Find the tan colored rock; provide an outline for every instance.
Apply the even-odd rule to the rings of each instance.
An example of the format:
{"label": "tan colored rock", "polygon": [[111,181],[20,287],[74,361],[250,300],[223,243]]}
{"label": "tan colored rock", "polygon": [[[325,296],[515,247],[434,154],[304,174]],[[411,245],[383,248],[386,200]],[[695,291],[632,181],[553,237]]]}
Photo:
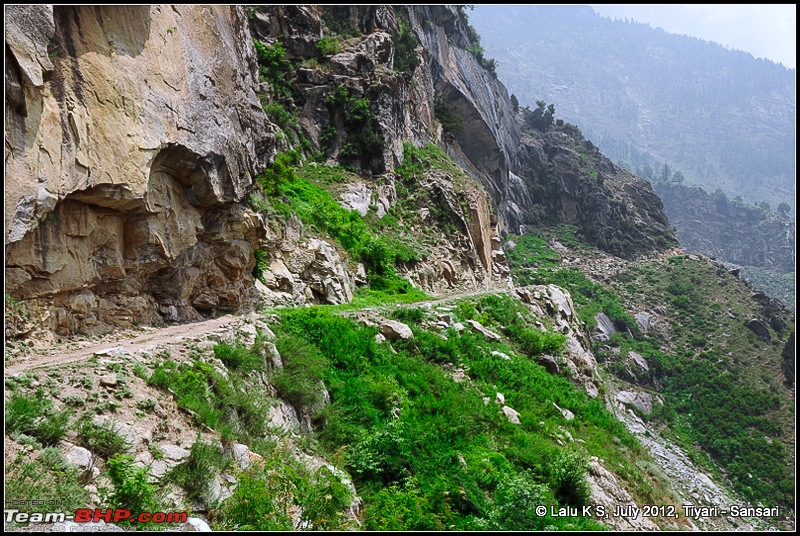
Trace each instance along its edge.
{"label": "tan colored rock", "polygon": [[398,339],[406,340],[411,339],[415,336],[409,326],[401,322],[393,320],[385,320],[380,323],[379,329],[382,335],[383,335],[389,340],[400,340]]}
{"label": "tan colored rock", "polygon": [[488,340],[493,341],[499,341],[502,339],[501,336],[485,327],[479,322],[474,320],[469,319],[464,321],[469,325],[473,332],[477,333],[483,336]]}
{"label": "tan colored rock", "polygon": [[[588,480],[591,490],[591,503],[597,505],[603,505],[609,513],[614,512],[616,507],[632,507],[637,506],[630,493],[621,486],[614,475],[603,466],[598,458],[594,456],[590,458]],[[656,531],[660,529],[647,517],[640,516],[635,517],[629,516],[611,516],[606,520],[612,528],[623,531],[638,530]]]}
{"label": "tan colored rock", "polygon": [[13,274],[7,281],[7,292],[51,311],[48,327],[64,332],[99,332],[134,322],[194,319],[218,309],[247,307],[253,300],[251,272],[260,223],[236,204],[271,155],[270,127],[253,90],[257,81],[255,57],[243,10],[239,7],[163,6],[59,6],[18,7],[7,11],[5,30],[11,61],[19,65],[22,78],[7,81],[7,97],[19,86],[24,97],[8,110],[5,127],[7,149],[5,194],[6,264]]}

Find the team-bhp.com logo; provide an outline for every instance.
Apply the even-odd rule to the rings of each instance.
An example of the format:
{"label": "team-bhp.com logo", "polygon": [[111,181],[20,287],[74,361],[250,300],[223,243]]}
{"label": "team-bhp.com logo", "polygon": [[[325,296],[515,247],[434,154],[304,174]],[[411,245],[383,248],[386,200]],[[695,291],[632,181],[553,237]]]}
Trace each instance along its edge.
{"label": "team-bhp.com logo", "polygon": [[172,512],[168,513],[162,512],[140,512],[134,515],[129,509],[91,509],[85,508],[76,510],[74,515],[63,512],[22,512],[16,509],[4,509],[5,522],[28,523],[52,523],[70,521],[77,523],[84,523],[104,521],[108,523],[118,523],[126,521],[130,523],[185,523],[188,518],[187,512]]}

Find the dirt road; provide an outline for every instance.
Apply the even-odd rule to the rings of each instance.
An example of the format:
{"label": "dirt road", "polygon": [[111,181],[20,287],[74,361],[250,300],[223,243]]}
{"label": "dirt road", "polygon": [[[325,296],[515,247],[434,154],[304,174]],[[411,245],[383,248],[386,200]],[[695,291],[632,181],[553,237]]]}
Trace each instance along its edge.
{"label": "dirt road", "polygon": [[113,334],[103,341],[73,350],[56,350],[44,355],[17,356],[14,363],[5,365],[5,375],[8,376],[36,368],[84,360],[99,352],[112,348],[120,347],[125,349],[126,353],[132,353],[153,346],[175,342],[185,339],[198,338],[210,332],[216,331],[232,325],[242,318],[232,315],[226,315],[218,318],[192,323],[175,325],[158,329],[150,329],[139,335],[126,338],[121,333],[117,338]]}
{"label": "dirt road", "polygon": [[[109,349],[122,348],[129,354],[151,347],[179,342],[182,340],[199,338],[208,333],[225,329],[241,323],[242,316],[226,315],[221,317],[198,322],[174,325],[163,328],[146,328],[144,333],[133,335],[123,332],[109,334],[102,341],[67,350],[65,346],[74,344],[69,342],[40,353],[32,353],[28,355],[15,356],[11,362],[6,364],[4,372],[6,377],[37,368],[80,361]],[[384,306],[367,307],[359,310],[345,310],[340,313],[346,316],[356,316],[360,313],[380,313],[389,308],[405,308],[420,307],[427,308],[468,297],[509,292],[504,289],[474,291],[444,296],[425,301],[407,304],[388,304]]]}

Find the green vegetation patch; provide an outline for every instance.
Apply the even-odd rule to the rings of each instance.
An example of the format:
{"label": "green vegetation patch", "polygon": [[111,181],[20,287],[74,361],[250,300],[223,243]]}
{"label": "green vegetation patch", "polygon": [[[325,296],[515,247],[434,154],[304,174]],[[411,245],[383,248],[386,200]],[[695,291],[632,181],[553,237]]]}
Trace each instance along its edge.
{"label": "green vegetation patch", "polygon": [[[376,163],[381,158],[385,145],[385,141],[376,114],[373,110],[373,105],[369,98],[355,94],[341,83],[332,90],[326,97],[326,102],[333,117],[338,118],[346,133],[345,141],[339,152],[339,160],[344,164],[351,164],[358,162],[362,170],[383,172]],[[338,128],[336,123],[332,122],[329,127]]]}
{"label": "green vegetation patch", "polygon": [[54,407],[52,399],[45,395],[44,390],[40,390],[35,393],[24,393],[20,391],[15,392],[6,405],[5,410],[6,433],[13,434],[22,434],[33,438],[45,445],[54,445],[65,436],[69,428],[71,413],[68,407],[58,410]]}
{"label": "green vegetation patch", "polygon": [[[268,409],[268,400],[259,393],[259,388],[244,379],[263,363],[263,358],[257,355],[240,360],[235,363],[250,363],[254,368],[244,368],[239,364],[237,369],[231,369],[226,372],[198,359],[190,363],[179,364],[172,360],[161,363],[148,380],[151,385],[173,391],[178,406],[190,413],[198,423],[219,431],[225,437],[244,442],[248,442],[255,438],[263,437],[267,430],[265,416]],[[235,355],[244,352],[258,352],[257,348],[247,349],[225,345],[217,345],[214,352],[220,355]]]}
{"label": "green vegetation patch", "polygon": [[[619,292],[633,289],[665,304],[668,309],[672,333],[668,341],[651,337],[646,341],[616,341],[624,350],[631,349],[640,352],[650,363],[654,380],[662,387],[666,404],[658,416],[705,451],[724,469],[738,491],[747,499],[757,503],[786,506],[793,504],[794,481],[785,444],[786,433],[793,428],[792,403],[782,386],[769,374],[764,374],[765,366],[779,371],[781,342],[772,344],[762,340],[744,326],[745,319],[758,315],[758,306],[749,299],[752,291],[725,270],[706,260],[680,256],[658,264],[638,263],[627,274],[616,277]],[[787,324],[783,331],[787,334],[793,327]],[[780,341],[780,331],[773,336]]]}
{"label": "green vegetation patch", "polygon": [[[560,268],[560,257],[542,238],[527,234],[510,238],[516,245],[511,248],[506,248],[512,275],[518,285],[545,284],[554,284],[569,291],[577,309],[578,316],[591,330],[596,326],[595,316],[599,313],[605,313],[620,331],[628,331],[636,337],[641,337],[641,331],[635,319],[626,310],[616,292],[610,288],[591,281],[582,271],[573,268],[565,269]],[[570,243],[575,240],[562,231],[559,241]]]}
{"label": "green vegetation patch", "polygon": [[[271,197],[270,206],[286,217],[293,212],[301,221],[321,232],[326,233],[339,243],[354,259],[364,263],[371,291],[384,299],[391,299],[391,296],[404,295],[416,301],[427,297],[398,275],[395,268],[396,264],[420,260],[424,250],[406,243],[395,233],[387,232],[375,221],[364,218],[357,211],[346,209],[336,202],[329,190],[319,185],[345,181],[349,174],[342,167],[319,164],[296,167],[299,163],[297,153],[283,153],[276,157],[275,164],[256,179],[262,190]],[[256,264],[256,274],[265,268],[264,264]]]}
{"label": "green vegetation patch", "polygon": [[[237,478],[237,485],[232,496],[220,507],[213,526],[214,530],[249,530],[253,531],[290,530],[343,530],[356,528],[355,523],[344,514],[354,498],[351,488],[343,483],[341,472],[326,465],[313,471],[301,464],[286,449],[274,448],[267,453],[263,462],[252,465]],[[299,527],[294,524],[293,517],[300,513]]]}
{"label": "green vegetation patch", "polygon": [[[281,332],[306,340],[328,360],[323,376],[332,401],[316,424],[320,445],[332,457],[341,456],[364,501],[366,528],[374,530],[476,529],[480,530],[599,529],[604,527],[591,519],[534,516],[536,505],[580,505],[589,501],[586,473],[588,456],[597,455],[629,484],[635,496],[644,501],[656,501],[660,488],[635,463],[647,456],[634,438],[606,409],[565,378],[551,374],[529,357],[546,351],[558,352],[563,344],[562,336],[536,329],[527,310],[511,298],[490,296],[460,305],[453,314],[460,320],[475,318],[508,337],[507,342],[493,343],[474,333],[446,330],[446,340],[423,329],[426,317],[422,310],[401,309],[389,314],[408,323],[416,335],[410,340],[380,344],[375,343],[376,328],[360,326],[321,307],[279,311]],[[520,425],[510,423],[495,400],[498,391],[505,395],[505,403],[519,412]],[[461,368],[470,376],[467,383],[455,382],[446,369]],[[566,430],[584,443],[559,444]],[[567,422],[554,403],[573,412],[577,418]],[[535,333],[540,343],[527,346],[529,333]],[[498,355],[514,356],[509,361]]]}
{"label": "green vegetation patch", "polygon": [[43,450],[37,459],[31,459],[25,454],[20,455],[12,462],[6,461],[5,496],[7,500],[17,500],[13,507],[23,512],[42,511],[41,505],[34,504],[34,501],[22,500],[32,498],[45,503],[59,504],[64,511],[73,511],[78,508],[83,508],[91,503],[90,494],[84,489],[85,481],[84,474],[77,468],[68,465],[57,447],[48,447]]}

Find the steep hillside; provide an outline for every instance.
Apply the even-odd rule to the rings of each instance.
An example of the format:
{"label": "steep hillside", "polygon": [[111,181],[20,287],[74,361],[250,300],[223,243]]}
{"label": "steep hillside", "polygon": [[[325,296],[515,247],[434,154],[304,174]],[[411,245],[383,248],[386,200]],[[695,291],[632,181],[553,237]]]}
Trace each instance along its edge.
{"label": "steep hillside", "polygon": [[[724,266],[699,255],[678,255],[627,263],[586,246],[572,227],[535,230],[541,238],[531,236],[513,237],[506,247],[516,283],[557,284],[571,291],[579,315],[593,331],[594,351],[604,371],[611,375],[606,384],[632,430],[648,437],[662,437],[682,449],[702,470],[729,481],[745,501],[791,506],[794,488],[790,474],[794,462],[793,361],[784,348],[793,347],[794,317],[783,305],[750,288]],[[680,489],[681,477],[672,469],[667,472]]]}
{"label": "steep hillside", "polygon": [[683,172],[687,181],[713,191],[720,188],[731,197],[740,196],[751,203],[765,201],[775,207],[782,201],[794,205],[794,164],[795,72],[777,64],[690,37],[669,34],[644,24],[603,19],[587,6],[477,6],[470,18],[480,33],[488,56],[497,59],[497,72],[523,105],[532,105],[540,99],[555,103],[562,117],[581,126],[592,140],[616,162],[627,162],[632,168],[666,162]]}
{"label": "steep hillside", "polygon": [[[51,530],[131,528],[125,519],[92,523],[26,518],[39,507],[31,499],[57,501],[68,513],[77,508],[128,508],[144,529],[217,530],[562,530],[753,529],[787,527],[793,522],[785,464],[792,462],[787,388],[774,382],[775,373],[793,377],[793,317],[762,295],[756,312],[741,282],[722,268],[681,256],[662,206],[649,184],[612,164],[572,125],[516,109],[480,49],[462,8],[441,6],[277,6],[151,7],[16,6],[7,11],[7,176],[15,178],[6,193],[5,496],[22,510],[6,527]],[[697,516],[686,505],[733,505],[759,502],[782,507],[779,515]],[[716,379],[745,398],[726,406],[735,443],[701,416],[718,417]],[[610,355],[633,359],[631,351],[647,355],[658,375],[625,377]],[[645,296],[617,286],[622,273],[639,278]],[[651,400],[652,423],[628,407],[641,399]],[[660,307],[645,326],[641,309],[650,294]],[[184,512],[164,525],[139,513]],[[729,356],[727,344],[752,346],[752,357]],[[698,332],[706,327],[711,334],[698,354]],[[769,452],[760,466],[753,452]]]}

